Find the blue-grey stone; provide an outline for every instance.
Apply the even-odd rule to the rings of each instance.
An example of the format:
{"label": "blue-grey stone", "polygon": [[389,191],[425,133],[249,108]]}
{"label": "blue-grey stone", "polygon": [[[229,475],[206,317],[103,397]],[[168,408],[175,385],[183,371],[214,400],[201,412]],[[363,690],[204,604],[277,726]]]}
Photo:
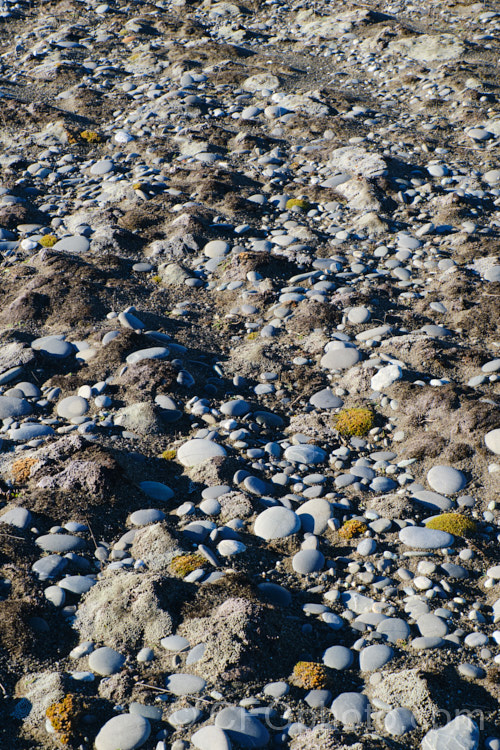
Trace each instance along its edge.
{"label": "blue-grey stone", "polygon": [[61,336],[48,336],[33,340],[31,344],[32,349],[38,351],[45,356],[57,359],[63,359],[70,356],[76,352],[76,348],[70,343],[66,341]]}
{"label": "blue-grey stone", "polygon": [[44,551],[58,553],[64,553],[82,549],[87,545],[82,538],[67,534],[57,534],[52,534],[42,535],[36,538],[36,544],[41,547]]}
{"label": "blue-grey stone", "polygon": [[47,600],[54,606],[58,608],[64,606],[66,598],[65,591],[61,587],[56,585],[48,586],[44,591],[44,595]]}
{"label": "blue-grey stone", "polygon": [[134,525],[139,526],[143,526],[149,524],[156,523],[160,522],[165,519],[165,514],[161,510],[155,509],[141,509],[134,512],[130,515],[130,522]]}
{"label": "blue-grey stone", "polygon": [[286,607],[290,606],[292,602],[292,595],[288,590],[278,584],[265,582],[257,585],[260,596],[264,599],[271,602],[277,606]]}
{"label": "blue-grey stone", "polygon": [[354,347],[345,347],[341,348],[333,348],[326,352],[321,359],[320,364],[322,368],[333,370],[339,370],[348,369],[357,364],[361,360],[362,356],[360,352]]}
{"label": "blue-grey stone", "polygon": [[151,481],[144,481],[139,484],[140,489],[147,495],[152,498],[161,501],[166,502],[174,496],[174,493],[172,489],[166,485],[159,482]]}
{"label": "blue-grey stone", "polygon": [[400,736],[412,731],[417,728],[417,723],[413,714],[409,709],[402,707],[398,707],[388,712],[384,719],[384,725],[387,732],[394,736]]}
{"label": "blue-grey stone", "polygon": [[259,496],[266,494],[269,490],[269,485],[263,480],[252,475],[245,478],[243,484],[246,490],[252,494]]}
{"label": "blue-grey stone", "polygon": [[327,648],[324,652],[322,658],[323,663],[328,667],[337,670],[342,670],[347,669],[352,665],[354,657],[352,652],[349,648],[339,645],[338,645]]}
{"label": "blue-grey stone", "polygon": [[406,641],[410,634],[410,628],[406,621],[400,618],[386,618],[377,625],[376,632],[384,636],[387,641],[394,644],[399,640],[402,641]]}
{"label": "blue-grey stone", "polygon": [[423,650],[427,650],[436,648],[440,648],[444,646],[446,642],[443,638],[436,636],[424,636],[420,637],[416,637],[411,641],[411,645],[413,649],[418,651]]}
{"label": "blue-grey stone", "polygon": [[222,413],[228,416],[235,417],[239,417],[243,416],[248,413],[251,409],[251,405],[246,401],[242,399],[235,399],[226,402],[220,405],[219,409]]}
{"label": "blue-grey stone", "polygon": [[226,732],[222,729],[216,726],[209,725],[203,727],[191,736],[190,740],[191,742],[197,750],[231,750],[232,746],[229,738]]}
{"label": "blue-grey stone", "polygon": [[253,414],[254,419],[258,424],[267,428],[272,429],[279,428],[283,426],[283,419],[278,415],[271,412],[265,411],[255,411]]}
{"label": "blue-grey stone", "polygon": [[326,388],[317,392],[310,397],[309,403],[316,408],[321,409],[331,409],[343,407],[343,400],[332,392],[330,388]]}
{"label": "blue-grey stone", "polygon": [[89,657],[89,666],[92,671],[102,676],[106,676],[114,674],[120,671],[125,662],[125,657],[113,649],[106,647],[101,647],[92,652]]}
{"label": "blue-grey stone", "polygon": [[32,569],[38,576],[41,581],[42,581],[58,577],[64,571],[68,564],[68,560],[56,554],[52,554],[38,560],[33,564]]}
{"label": "blue-grey stone", "polygon": [[207,682],[202,678],[196,675],[179,673],[168,675],[165,681],[166,688],[172,693],[177,696],[181,696],[195,694],[202,692],[205,688]]}
{"label": "blue-grey stone", "polygon": [[63,589],[77,595],[81,595],[89,591],[91,587],[95,585],[96,581],[95,576],[75,575],[73,576],[68,576],[60,581],[58,585]]}
{"label": "blue-grey stone", "polygon": [[168,722],[175,728],[180,728],[190,726],[201,720],[203,714],[201,710],[195,707],[191,706],[190,707],[182,708],[172,713],[168,718]]}
{"label": "blue-grey stone", "polygon": [[27,442],[31,440],[50,436],[55,434],[54,429],[49,425],[28,422],[23,424],[18,428],[10,430],[9,435],[10,439],[16,442]]}
{"label": "blue-grey stone", "polygon": [[253,716],[243,708],[238,706],[228,706],[221,711],[216,717],[215,722],[216,727],[223,729],[229,736],[235,742],[243,748],[258,748],[265,747],[270,739],[269,732],[259,719]]}
{"label": "blue-grey stone", "polygon": [[448,498],[435,492],[424,490],[418,490],[413,493],[413,499],[417,501],[421,505],[434,511],[445,512],[451,509],[455,504]]}
{"label": "blue-grey stone", "polygon": [[169,651],[178,652],[186,651],[190,645],[188,640],[182,636],[176,635],[171,635],[161,639],[160,643],[162,647]]}
{"label": "blue-grey stone", "polygon": [[469,663],[463,663],[458,666],[458,672],[464,677],[471,679],[483,679],[486,675],[486,671],[482,668],[476,665]]}
{"label": "blue-grey stone", "polygon": [[462,566],[452,563],[446,562],[441,564],[441,568],[448,577],[453,578],[459,579],[468,578],[469,576],[467,569]]}
{"label": "blue-grey stone", "polygon": [[374,554],[376,550],[377,545],[374,539],[370,538],[363,538],[358,544],[356,550],[357,554],[364,556],[368,556]]}
{"label": "blue-grey stone", "polygon": [[159,706],[144,705],[144,704],[136,702],[131,702],[129,706],[129,710],[130,714],[135,715],[139,715],[146,719],[154,721],[161,721],[162,717],[162,708]]}
{"label": "blue-grey stone", "polygon": [[432,489],[439,493],[448,494],[453,494],[462,490],[467,485],[467,480],[464,474],[455,468],[443,465],[439,465],[431,468],[427,475],[427,480]]}
{"label": "blue-grey stone", "polygon": [[203,657],[206,650],[206,643],[200,643],[191,649],[188,654],[186,660],[186,665],[189,666],[197,662]]}
{"label": "blue-grey stone", "polygon": [[319,550],[313,549],[303,549],[295,554],[292,559],[292,566],[295,571],[301,574],[306,575],[320,570],[324,567],[325,561],[325,557]]}
{"label": "blue-grey stone", "polygon": [[308,692],[304,697],[304,701],[312,708],[324,708],[330,703],[332,699],[332,695],[329,690],[313,689]]}
{"label": "blue-grey stone", "polygon": [[346,692],[340,694],[333,702],[331,706],[331,710],[336,720],[347,726],[353,726],[367,722],[371,712],[370,708],[370,704],[367,697],[359,693],[351,692]]}
{"label": "blue-grey stone", "polygon": [[263,693],[268,696],[272,697],[276,699],[288,694],[290,689],[289,685],[285,682],[281,681],[269,683],[264,686]]}
{"label": "blue-grey stone", "polygon": [[476,723],[470,718],[464,715],[460,715],[439,729],[431,729],[424,737],[421,744],[421,750],[478,750],[480,734]]}
{"label": "blue-grey stone", "polygon": [[293,511],[283,506],[273,506],[265,510],[257,516],[254,526],[254,531],[255,535],[267,540],[284,538],[298,532],[301,525],[300,517]]}
{"label": "blue-grey stone", "polygon": [[125,713],[114,717],[105,723],[97,735],[95,741],[95,750],[135,750],[143,745],[149,737],[151,729],[149,721],[138,714]]}
{"label": "blue-grey stone", "polygon": [[168,357],[169,353],[169,349],[166,347],[152,347],[133,352],[126,357],[126,362],[129,364],[134,364],[147,359],[164,359]]}
{"label": "blue-grey stone", "polygon": [[177,458],[182,465],[186,467],[193,467],[205,461],[218,457],[223,457],[227,455],[225,449],[220,445],[211,440],[205,439],[192,439],[183,444],[179,449],[177,453]]}
{"label": "blue-grey stone", "polygon": [[398,487],[397,483],[393,479],[389,477],[383,476],[375,476],[368,487],[373,491],[380,493],[390,492]]}
{"label": "blue-grey stone", "polygon": [[16,507],[7,511],[0,516],[0,523],[4,523],[22,530],[26,529],[29,525],[31,521],[31,513],[27,509],[20,507]]}
{"label": "blue-grey stone", "polygon": [[70,420],[82,416],[87,413],[89,406],[88,402],[85,398],[75,395],[77,396],[70,396],[63,399],[57,404],[57,414],[63,418]]}
{"label": "blue-grey stone", "polygon": [[391,660],[394,654],[393,650],[391,647],[384,644],[375,644],[362,649],[359,655],[360,665],[360,669],[362,672],[373,671],[379,669]]}
{"label": "blue-grey stone", "polygon": [[446,532],[438,530],[415,526],[408,526],[399,531],[399,538],[401,542],[407,546],[418,549],[436,549],[445,548],[453,545],[454,541],[454,537],[450,534]]}
{"label": "blue-grey stone", "polygon": [[320,534],[324,532],[328,525],[329,520],[333,514],[332,506],[325,498],[314,498],[301,505],[297,510],[297,514],[300,519],[303,532],[309,532],[315,534]]}
{"label": "blue-grey stone", "polygon": [[321,618],[331,629],[335,630],[339,630],[343,628],[346,622],[338,615],[334,613],[330,612],[324,612]]}
{"label": "blue-grey stone", "polygon": [[0,420],[25,416],[31,414],[32,408],[29,402],[22,398],[4,396],[0,396]]}
{"label": "blue-grey stone", "polygon": [[284,455],[286,460],[296,463],[305,464],[313,464],[323,463],[326,458],[326,452],[317,446],[304,443],[305,444],[293,445],[287,448]]}

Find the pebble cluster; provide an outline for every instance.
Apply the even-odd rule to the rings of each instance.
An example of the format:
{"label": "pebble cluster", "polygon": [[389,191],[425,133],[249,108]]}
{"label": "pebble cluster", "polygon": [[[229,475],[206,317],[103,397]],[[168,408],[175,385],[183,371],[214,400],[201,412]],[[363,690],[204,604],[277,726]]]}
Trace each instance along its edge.
{"label": "pebble cluster", "polygon": [[0,223],[0,745],[14,749],[73,747],[79,750],[229,750],[238,748],[500,750],[500,415],[500,314],[500,110],[498,80],[500,13],[489,3],[396,0],[377,3],[179,0],[1,2]]}

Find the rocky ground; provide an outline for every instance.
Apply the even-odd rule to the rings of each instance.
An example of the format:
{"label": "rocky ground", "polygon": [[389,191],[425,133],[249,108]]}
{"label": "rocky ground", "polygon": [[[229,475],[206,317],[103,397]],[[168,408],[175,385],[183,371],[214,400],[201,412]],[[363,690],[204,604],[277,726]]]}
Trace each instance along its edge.
{"label": "rocky ground", "polygon": [[0,523],[0,746],[14,750],[73,748],[84,750],[219,750],[280,747],[301,750],[500,749],[500,642],[500,416],[500,304],[500,12],[493,2],[299,2],[124,1],[2,1],[0,8]]}

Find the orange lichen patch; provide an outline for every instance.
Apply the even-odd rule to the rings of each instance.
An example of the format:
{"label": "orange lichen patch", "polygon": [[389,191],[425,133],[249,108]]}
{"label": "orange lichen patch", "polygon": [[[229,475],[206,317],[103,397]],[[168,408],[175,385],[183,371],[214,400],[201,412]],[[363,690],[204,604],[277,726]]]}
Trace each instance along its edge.
{"label": "orange lichen patch", "polygon": [[301,661],[294,666],[292,677],[297,686],[307,689],[321,689],[325,688],[328,682],[328,676],[325,667],[321,664],[313,662]]}
{"label": "orange lichen patch", "polygon": [[29,479],[32,467],[37,463],[37,459],[30,457],[27,457],[16,460],[11,467],[11,472],[16,483],[17,484],[23,484]]}
{"label": "orange lichen patch", "polygon": [[68,693],[61,701],[53,704],[47,709],[46,714],[52,725],[60,742],[66,745],[70,743],[74,738],[75,732],[81,713],[81,707],[77,696]]}
{"label": "orange lichen patch", "polygon": [[338,531],[339,535],[344,539],[348,540],[362,535],[367,531],[367,526],[361,521],[357,519],[351,519],[344,524]]}

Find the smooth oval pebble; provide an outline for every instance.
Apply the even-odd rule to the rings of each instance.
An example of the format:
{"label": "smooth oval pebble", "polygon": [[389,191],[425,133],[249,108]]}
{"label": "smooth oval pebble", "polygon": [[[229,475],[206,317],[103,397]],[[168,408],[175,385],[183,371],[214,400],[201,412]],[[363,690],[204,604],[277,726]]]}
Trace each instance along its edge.
{"label": "smooth oval pebble", "polygon": [[200,729],[191,736],[190,740],[191,742],[197,750],[231,750],[232,746],[230,741],[225,731],[217,726],[205,726]]}
{"label": "smooth oval pebble", "polygon": [[301,574],[306,575],[319,571],[324,567],[325,561],[325,557],[319,550],[313,549],[303,549],[295,554],[292,559],[292,566],[295,571]]}
{"label": "smooth oval pebble", "polygon": [[486,433],[484,438],[486,446],[489,450],[497,455],[500,455],[500,428],[489,431],[490,432]]}
{"label": "smooth oval pebble", "polygon": [[101,729],[97,735],[95,741],[95,750],[135,750],[143,745],[149,737],[151,728],[148,720],[137,714],[130,714],[126,713],[114,717],[107,722]]}
{"label": "smooth oval pebble", "polygon": [[89,657],[89,666],[91,670],[101,675],[106,676],[114,674],[120,671],[125,662],[125,657],[113,649],[106,647],[101,647],[92,652]]}
{"label": "smooth oval pebble", "polygon": [[133,512],[129,518],[131,524],[138,526],[142,526],[163,521],[166,516],[161,510],[155,509],[141,509]]}
{"label": "smooth oval pebble", "polygon": [[218,713],[215,720],[216,726],[224,730],[234,742],[243,748],[260,748],[266,746],[270,737],[268,731],[258,718],[252,715],[243,708],[235,706],[228,706]]}
{"label": "smooth oval pebble", "polygon": [[408,526],[399,531],[399,538],[401,542],[407,546],[419,549],[438,549],[448,547],[454,545],[454,537],[447,532],[415,526]]}
{"label": "smooth oval pebble", "polygon": [[193,467],[205,461],[218,457],[224,457],[227,455],[224,447],[210,440],[204,439],[192,439],[183,444],[177,452],[177,458],[184,467]]}
{"label": "smooth oval pebble", "polygon": [[384,719],[384,725],[387,732],[394,736],[400,736],[409,732],[417,728],[417,723],[413,714],[409,709],[402,707],[398,707],[388,712]]}
{"label": "smooth oval pebble", "polygon": [[87,400],[80,396],[70,396],[63,399],[58,403],[56,411],[59,416],[69,420],[86,414],[89,408],[89,404]]}
{"label": "smooth oval pebble", "polygon": [[301,444],[299,445],[293,445],[287,448],[284,455],[286,460],[303,464],[315,464],[324,462],[326,458],[326,452],[322,449],[316,446],[308,444]]}
{"label": "smooth oval pebble", "polygon": [[32,408],[29,402],[21,398],[5,396],[0,396],[0,420],[25,416],[31,414]]}
{"label": "smooth oval pebble", "polygon": [[336,720],[347,726],[354,726],[363,723],[367,721],[371,713],[370,704],[367,697],[359,693],[351,692],[346,692],[340,694],[333,702],[331,706],[331,710]]}
{"label": "smooth oval pebble", "polygon": [[139,484],[140,489],[147,495],[152,498],[157,500],[166,502],[174,496],[174,493],[172,489],[166,485],[159,482],[152,481],[144,481]]}
{"label": "smooth oval pebble", "polygon": [[206,681],[202,678],[198,676],[190,674],[176,673],[168,676],[165,681],[166,688],[175,695],[180,696],[195,694],[202,692],[206,685]]}
{"label": "smooth oval pebble", "polygon": [[432,489],[439,493],[445,494],[453,494],[459,492],[466,486],[467,482],[465,475],[460,471],[452,467],[441,465],[431,467],[427,475],[427,480]]}
{"label": "smooth oval pebble", "polygon": [[392,659],[394,653],[392,648],[384,644],[374,644],[361,650],[359,655],[360,669],[362,672],[373,671],[379,669]]}
{"label": "smooth oval pebble", "polygon": [[343,670],[350,667],[354,659],[353,653],[349,648],[339,645],[328,648],[323,654],[322,661],[329,668],[337,670]]}
{"label": "smooth oval pebble", "polygon": [[301,524],[299,516],[293,511],[281,506],[274,506],[265,510],[257,516],[254,526],[254,534],[266,540],[277,539],[284,538],[299,531]]}

